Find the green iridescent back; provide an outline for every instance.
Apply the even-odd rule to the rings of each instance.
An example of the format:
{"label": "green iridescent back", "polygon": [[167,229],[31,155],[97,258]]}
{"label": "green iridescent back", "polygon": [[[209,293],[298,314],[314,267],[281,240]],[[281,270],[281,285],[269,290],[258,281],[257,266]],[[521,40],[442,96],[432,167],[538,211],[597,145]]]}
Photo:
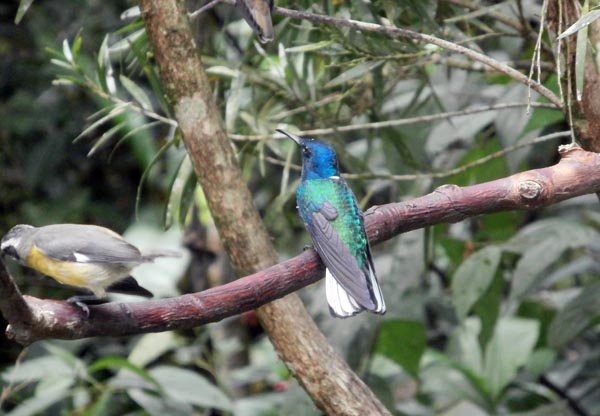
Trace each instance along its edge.
{"label": "green iridescent back", "polygon": [[367,248],[368,240],[363,226],[362,215],[355,198],[352,192],[343,179],[312,179],[304,181],[299,188],[297,194],[298,209],[301,217],[306,224],[312,224],[312,213],[320,207],[323,202],[327,201],[338,210],[338,217],[331,223],[334,229],[359,263],[359,267],[366,267],[367,261]]}

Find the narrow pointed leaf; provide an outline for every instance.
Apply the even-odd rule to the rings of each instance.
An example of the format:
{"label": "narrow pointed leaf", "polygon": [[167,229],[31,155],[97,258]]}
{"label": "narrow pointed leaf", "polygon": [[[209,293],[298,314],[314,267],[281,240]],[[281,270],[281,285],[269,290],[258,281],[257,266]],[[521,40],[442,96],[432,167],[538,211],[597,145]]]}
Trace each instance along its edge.
{"label": "narrow pointed leaf", "polygon": [[151,101],[149,97],[144,90],[140,87],[133,81],[124,75],[120,75],[119,79],[122,84],[125,88],[142,107],[146,110],[152,111],[152,106]]}

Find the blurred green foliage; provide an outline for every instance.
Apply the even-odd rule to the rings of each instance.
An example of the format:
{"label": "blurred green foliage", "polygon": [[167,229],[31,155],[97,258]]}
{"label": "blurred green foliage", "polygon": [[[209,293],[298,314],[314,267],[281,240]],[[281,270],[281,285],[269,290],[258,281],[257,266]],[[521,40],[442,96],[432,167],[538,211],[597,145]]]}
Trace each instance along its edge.
{"label": "blurred green foliage", "polygon": [[[417,197],[447,183],[465,186],[501,178],[518,171],[546,166],[557,160],[557,140],[512,150],[514,146],[542,135],[567,129],[561,112],[547,108],[526,109],[528,90],[505,76],[483,71],[466,59],[422,43],[275,16],[276,41],[263,47],[231,6],[223,4],[201,16],[192,26],[227,130],[235,140],[243,172],[282,258],[297,254],[308,239],[294,210],[299,158],[292,143],[269,138],[276,127],[298,130],[328,129],[323,137],[335,146],[350,183],[364,207]],[[600,406],[598,331],[600,303],[596,261],[599,257],[597,200],[587,195],[537,212],[505,212],[410,232],[373,249],[388,308],[385,318],[363,314],[343,322],[329,317],[322,283],[306,289],[300,295],[328,339],[394,413],[408,415],[595,414]],[[75,5],[62,1],[33,3],[16,26],[17,5],[2,5],[1,27],[0,182],[2,230],[18,223],[89,222],[123,231],[135,222],[136,205],[145,223],[190,225],[197,216],[204,226],[210,221],[170,113],[139,16],[131,3],[82,1]],[[202,328],[121,339],[37,343],[16,366],[17,346],[3,339],[2,409],[12,415],[55,414],[190,414],[205,409],[232,415],[318,414],[312,402],[284,368],[251,313]],[[528,70],[542,8],[534,2],[475,2],[461,8],[456,1],[278,1],[279,6],[382,24],[386,22],[453,41]],[[379,127],[373,124],[488,105],[489,111]],[[30,274],[19,283],[26,294],[59,296]],[[443,173],[503,150],[502,156],[451,175]],[[543,84],[556,91],[556,79],[550,71],[540,74]],[[525,104],[497,110],[495,104],[516,102]],[[547,48],[541,60],[553,66]]]}

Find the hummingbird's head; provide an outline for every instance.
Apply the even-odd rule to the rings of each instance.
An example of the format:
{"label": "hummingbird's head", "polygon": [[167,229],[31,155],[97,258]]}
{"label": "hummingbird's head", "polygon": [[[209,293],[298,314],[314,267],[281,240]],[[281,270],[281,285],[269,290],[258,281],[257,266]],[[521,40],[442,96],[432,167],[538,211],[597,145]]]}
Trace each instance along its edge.
{"label": "hummingbird's head", "polygon": [[319,179],[328,178],[334,176],[339,176],[339,172],[337,156],[332,146],[324,142],[309,138],[305,139],[280,129],[276,130],[285,135],[294,141],[300,148],[302,152],[303,166],[302,175],[303,179]]}

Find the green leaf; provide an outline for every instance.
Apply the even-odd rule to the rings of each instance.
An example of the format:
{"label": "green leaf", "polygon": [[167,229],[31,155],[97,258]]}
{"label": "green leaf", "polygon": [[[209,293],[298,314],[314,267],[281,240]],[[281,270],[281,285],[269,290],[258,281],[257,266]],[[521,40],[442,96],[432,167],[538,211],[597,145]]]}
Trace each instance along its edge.
{"label": "green leaf", "polygon": [[[584,74],[586,65],[587,47],[589,38],[588,37],[588,26],[586,25],[579,30],[577,37],[576,47],[575,64],[576,97],[577,101],[581,101],[584,88]],[[587,5],[587,1],[584,3]]]}
{"label": "green leaf", "polygon": [[462,263],[456,271],[452,279],[452,295],[453,303],[458,317],[461,321],[466,317],[471,308],[477,301],[487,290],[492,281],[498,267],[501,258],[502,252],[500,248],[496,246],[488,246],[474,253]]}
{"label": "green leaf", "polygon": [[447,349],[450,356],[465,367],[470,369],[474,374],[481,375],[483,364],[483,354],[479,342],[479,336],[481,329],[481,322],[479,318],[475,317],[471,317],[466,319],[458,326],[454,330],[449,340]]}
{"label": "green leaf", "polygon": [[580,293],[565,306],[556,316],[549,327],[548,336],[548,343],[551,347],[560,348],[564,346],[586,328],[597,318],[600,313],[600,284],[593,284],[582,289]]}
{"label": "green leaf", "polygon": [[53,355],[45,355],[38,358],[27,360],[14,367],[8,369],[2,373],[2,379],[9,383],[16,383],[36,381],[39,380],[48,374],[63,375],[73,374],[75,370],[65,362],[65,360]]}
{"label": "green leaf", "polygon": [[33,0],[21,0],[15,17],[15,21],[13,22],[18,25],[30,7],[33,2]]}
{"label": "green leaf", "polygon": [[133,97],[140,105],[144,109],[149,111],[153,110],[151,101],[149,97],[144,90],[140,87],[133,81],[124,75],[119,76],[120,81],[125,88]]}
{"label": "green leaf", "polygon": [[326,84],[324,88],[330,88],[347,83],[349,81],[359,77],[369,72],[383,64],[386,61],[369,61],[360,64],[343,73],[330,81]]}
{"label": "green leaf", "polygon": [[494,333],[486,349],[484,363],[484,374],[486,385],[492,397],[495,399],[499,398],[504,388],[512,381],[518,370],[522,366],[527,362],[532,352],[537,340],[539,332],[539,324],[537,321],[508,317],[500,319],[497,323]]}
{"label": "green leaf", "polygon": [[138,375],[145,380],[154,385],[158,388],[160,388],[158,382],[151,377],[148,372],[124,358],[115,356],[109,356],[98,359],[88,368],[90,373],[99,371],[107,369],[125,369],[130,371]]}
{"label": "green leaf", "polygon": [[403,367],[403,369],[413,376],[417,378],[420,360],[426,346],[426,340],[425,329],[422,323],[414,321],[393,320],[384,322],[381,326],[375,351],[391,359]]}
{"label": "green leaf", "polygon": [[516,236],[502,246],[503,250],[522,255],[513,274],[511,285],[511,296],[514,300],[545,286],[545,281],[550,275],[544,272],[560,258],[567,249],[586,247],[592,239],[597,238],[597,232],[591,227],[572,221],[557,219],[539,220],[525,228]]}
{"label": "green leaf", "polygon": [[86,157],[90,157],[108,141],[117,134],[120,130],[125,128],[127,124],[127,120],[119,122],[104,133],[100,137],[92,147],[88,153]]}
{"label": "green leaf", "polygon": [[70,46],[67,39],[64,39],[62,44],[62,48],[63,54],[66,59],[69,63],[74,64],[73,55],[71,51]]}
{"label": "green leaf", "polygon": [[152,168],[157,162],[175,142],[171,139],[162,146],[155,155],[142,174],[137,188],[135,204],[135,208],[136,218],[138,217],[140,203],[141,199],[142,187],[144,183]]}
{"label": "green leaf", "polygon": [[150,371],[151,375],[155,378],[162,387],[167,396],[176,401],[186,403],[204,408],[215,408],[225,410],[232,410],[232,402],[223,392],[198,373],[188,370],[175,367],[165,366],[159,366]]}
{"label": "green leaf", "polygon": [[557,39],[558,40],[562,39],[575,33],[585,28],[586,29],[592,23],[596,20],[600,18],[600,10],[594,10],[585,14],[576,22],[562,33]]}
{"label": "green leaf", "polygon": [[168,331],[166,332],[154,333],[146,334],[139,339],[130,353],[128,358],[128,362],[140,367],[144,366],[155,360],[166,352],[171,350],[180,345],[180,344],[174,332]]}
{"label": "green leaf", "polygon": [[535,350],[526,364],[525,368],[527,372],[533,379],[537,379],[545,373],[551,369],[555,362],[558,354],[557,350],[549,348],[541,348]]}
{"label": "green leaf", "polygon": [[66,378],[54,377],[53,379],[49,379],[38,385],[34,395],[26,400],[5,415],[8,416],[32,416],[40,414],[46,414],[49,407],[63,399],[69,394],[69,390],[72,385],[74,380],[71,378]]}
{"label": "green leaf", "polygon": [[183,224],[186,216],[189,211],[190,205],[193,200],[194,189],[196,189],[197,181],[191,160],[187,154],[182,159],[181,163],[169,187],[169,192],[167,204],[165,206],[164,219],[164,227],[167,229],[171,227],[176,220]]}
{"label": "green leaf", "polygon": [[94,122],[80,133],[73,141],[74,143],[78,141],[92,131],[101,125],[110,120],[117,117],[128,110],[129,104],[122,105],[115,105],[108,113],[108,114],[102,117]]}
{"label": "green leaf", "polygon": [[151,416],[162,416],[166,415],[173,416],[183,416],[195,414],[193,409],[189,404],[167,400],[162,397],[147,393],[145,391],[138,388],[131,388],[126,391],[130,397]]}
{"label": "green leaf", "polygon": [[327,41],[322,41],[314,43],[311,43],[299,46],[291,47],[284,49],[288,53],[298,53],[309,52],[318,50],[323,49],[335,44],[337,42],[330,40],[325,40]]}
{"label": "green leaf", "polygon": [[493,407],[489,397],[484,388],[484,382],[482,378],[450,358],[446,355],[433,350],[427,350],[424,355],[420,377],[423,392],[432,393],[436,396],[442,396],[438,400],[450,402],[465,400],[469,401],[485,409],[490,409]]}

